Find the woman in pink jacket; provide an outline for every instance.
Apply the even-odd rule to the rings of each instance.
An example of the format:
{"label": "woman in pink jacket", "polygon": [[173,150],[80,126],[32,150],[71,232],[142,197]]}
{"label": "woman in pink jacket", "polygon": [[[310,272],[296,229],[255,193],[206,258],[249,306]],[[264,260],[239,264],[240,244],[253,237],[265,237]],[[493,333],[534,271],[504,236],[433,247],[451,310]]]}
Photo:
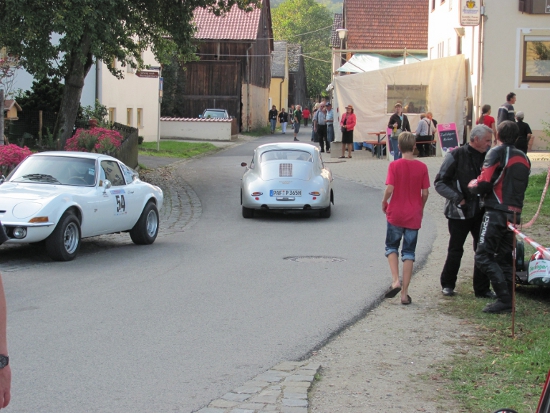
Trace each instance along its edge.
{"label": "woman in pink jacket", "polygon": [[348,105],[346,108],[346,112],[343,116],[340,122],[342,133],[342,155],[338,158],[346,158],[345,155],[346,145],[348,149],[348,158],[352,158],[351,154],[352,150],[353,140],[353,131],[356,124],[356,116],[352,105]]}

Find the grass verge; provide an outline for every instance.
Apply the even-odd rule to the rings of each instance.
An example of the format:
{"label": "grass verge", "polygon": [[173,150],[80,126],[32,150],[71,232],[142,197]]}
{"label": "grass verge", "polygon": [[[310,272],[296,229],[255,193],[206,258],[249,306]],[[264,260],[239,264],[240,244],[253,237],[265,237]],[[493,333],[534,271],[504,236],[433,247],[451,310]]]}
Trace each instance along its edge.
{"label": "grass verge", "polygon": [[167,141],[160,141],[160,150],[157,152],[157,142],[143,142],[139,148],[139,153],[145,155],[162,157],[185,158],[189,158],[203,154],[217,151],[220,149],[211,143],[203,142],[193,142]]}
{"label": "grass verge", "polygon": [[249,132],[241,132],[242,135],[248,136],[252,136],[257,137],[269,135],[271,134],[271,130],[269,125],[264,127],[252,130]]}
{"label": "grass verge", "polygon": [[[475,334],[467,339],[467,346],[455,358],[451,364],[438,367],[440,373],[450,381],[449,393],[456,397],[468,412],[491,412],[501,408],[512,408],[520,412],[535,412],[543,384],[550,367],[550,289],[534,286],[519,286],[516,291],[516,308],[514,337],[512,337],[512,318],[510,314],[496,315],[485,314],[481,311],[488,301],[474,298],[471,288],[471,283],[468,279],[458,286],[458,294],[443,305],[443,310],[461,318],[475,330]],[[523,221],[527,222],[534,214],[539,204],[546,179],[546,173],[531,177],[529,187],[526,193]],[[550,234],[548,227],[550,220],[550,200],[546,199],[538,219],[532,227],[522,231],[546,247],[550,246]],[[526,251],[525,257],[528,264],[531,253]]]}

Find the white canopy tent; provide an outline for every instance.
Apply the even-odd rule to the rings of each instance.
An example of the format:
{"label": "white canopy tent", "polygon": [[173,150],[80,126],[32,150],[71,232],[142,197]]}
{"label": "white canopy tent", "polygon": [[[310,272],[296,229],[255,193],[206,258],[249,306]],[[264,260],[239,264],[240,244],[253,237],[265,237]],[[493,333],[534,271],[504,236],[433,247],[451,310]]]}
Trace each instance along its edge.
{"label": "white canopy tent", "polygon": [[[454,122],[461,137],[463,128],[463,107],[466,96],[472,96],[468,90],[467,75],[467,65],[463,54],[450,57],[424,61],[351,75],[335,77],[333,104],[339,122],[346,106],[352,104],[357,118],[357,125],[354,131],[354,141],[361,142],[377,138],[368,132],[385,131],[395,103],[392,98],[388,99],[388,90],[403,85],[403,87],[422,87],[426,94],[425,105],[421,110],[430,111],[438,122],[444,124]],[[413,133],[420,119],[420,113],[407,113]],[[335,127],[336,141],[341,141],[340,127]]]}
{"label": "white canopy tent", "polygon": [[374,70],[384,69],[390,67],[413,63],[427,59],[427,55],[408,55],[405,60],[401,57],[390,57],[378,54],[366,54],[356,53],[348,61],[337,70],[338,72],[347,73],[361,73]]}

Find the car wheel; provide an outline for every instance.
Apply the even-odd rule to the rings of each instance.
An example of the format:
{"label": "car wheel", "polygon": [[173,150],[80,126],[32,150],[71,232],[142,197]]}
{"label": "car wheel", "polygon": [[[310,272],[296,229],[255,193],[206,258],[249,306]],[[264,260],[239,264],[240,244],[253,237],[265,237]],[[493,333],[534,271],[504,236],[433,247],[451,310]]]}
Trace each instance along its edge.
{"label": "car wheel", "polygon": [[130,236],[133,242],[138,245],[148,245],[153,243],[158,235],[159,223],[159,216],[157,207],[153,202],[149,202],[145,207],[138,221],[130,231]]}
{"label": "car wheel", "polygon": [[243,218],[253,218],[254,216],[254,210],[250,208],[244,207],[243,205],[242,210],[242,214]]}
{"label": "car wheel", "polygon": [[75,258],[79,249],[81,241],[81,234],[80,223],[77,217],[70,211],[66,211],[62,216],[53,232],[46,240],[46,252],[53,260],[60,261],[69,261]]}
{"label": "car wheel", "polygon": [[330,218],[331,214],[331,205],[329,204],[330,205],[326,208],[320,211],[319,214],[320,218]]}

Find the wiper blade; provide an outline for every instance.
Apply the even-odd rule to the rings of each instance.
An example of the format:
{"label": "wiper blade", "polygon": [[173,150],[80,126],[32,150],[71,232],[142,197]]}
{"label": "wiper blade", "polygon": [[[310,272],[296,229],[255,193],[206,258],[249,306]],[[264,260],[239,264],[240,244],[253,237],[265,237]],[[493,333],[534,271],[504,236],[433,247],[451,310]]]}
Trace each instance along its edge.
{"label": "wiper blade", "polygon": [[39,181],[55,183],[62,183],[59,181],[54,177],[50,175],[46,174],[26,174],[28,175],[23,175],[22,178],[25,179],[33,181]]}

